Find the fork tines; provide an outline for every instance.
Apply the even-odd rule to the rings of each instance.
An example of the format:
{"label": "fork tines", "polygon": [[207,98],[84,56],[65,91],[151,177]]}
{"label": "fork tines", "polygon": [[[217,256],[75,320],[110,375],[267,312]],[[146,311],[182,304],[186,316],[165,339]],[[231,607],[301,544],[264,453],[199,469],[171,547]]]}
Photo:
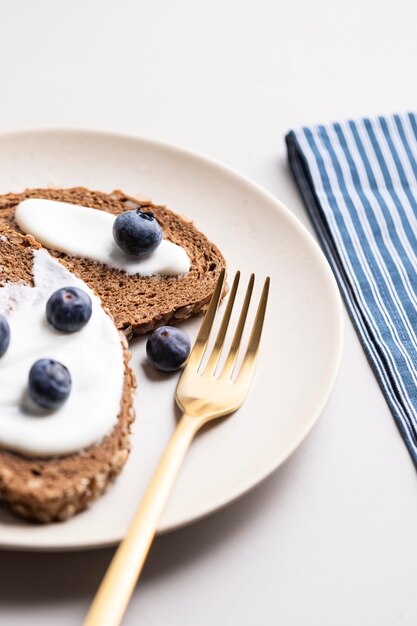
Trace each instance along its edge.
{"label": "fork tines", "polygon": [[[206,350],[216,314],[224,287],[225,277],[225,270],[223,269],[219,276],[217,284],[188,362],[187,367],[200,368]],[[268,276],[264,283],[256,314],[243,361],[236,380],[252,374],[260,342],[269,292],[270,279]],[[226,307],[217,336],[206,366],[200,374],[206,376],[215,376],[223,349],[228,328],[233,309],[240,280],[240,271],[237,271],[234,278]],[[251,274],[237,324],[226,360],[219,377],[223,379],[232,379],[241,344],[254,286],[255,275]]]}

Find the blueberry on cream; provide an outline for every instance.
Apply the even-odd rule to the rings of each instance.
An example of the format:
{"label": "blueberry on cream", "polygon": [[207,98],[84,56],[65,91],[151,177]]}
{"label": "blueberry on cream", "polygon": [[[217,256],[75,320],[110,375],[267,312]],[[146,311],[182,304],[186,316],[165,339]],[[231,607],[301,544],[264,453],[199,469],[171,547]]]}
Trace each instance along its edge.
{"label": "blueberry on cream", "polygon": [[[56,259],[52,257],[43,248],[33,251],[32,285],[21,283],[5,283],[0,289],[0,311],[6,312],[11,334],[10,346],[0,361],[0,448],[32,457],[54,457],[74,453],[97,443],[112,432],[120,414],[125,372],[124,355],[120,335],[111,318],[102,307],[99,299],[85,283],[71,273]],[[81,331],[71,333],[57,332],[46,319],[46,304],[53,293],[69,287],[79,289],[90,297],[92,305],[92,315]],[[34,403],[45,409],[42,416],[30,405]]]}
{"label": "blueberry on cream", "polygon": [[161,371],[168,372],[176,371],[185,365],[189,355],[191,346],[189,337],[187,333],[179,328],[168,326],[162,326],[153,331],[146,344],[146,350],[148,359],[152,366]]}
{"label": "blueberry on cream", "polygon": [[90,318],[92,313],[92,304],[90,296],[80,288],[70,286],[58,289],[49,297],[46,307],[46,314],[48,322],[56,329],[63,332],[72,333],[80,330],[86,325]]}
{"label": "blueberry on cream", "polygon": [[162,230],[160,225],[152,212],[143,212],[140,208],[125,212],[117,217],[113,225],[113,236],[118,246],[126,253],[138,257],[145,256],[155,251],[162,241]]}
{"label": "blueberry on cream", "polygon": [[56,360],[43,358],[36,361],[31,368],[29,373],[28,386],[29,395],[33,402],[40,407],[47,410],[54,410],[61,406],[69,397],[72,383],[70,374],[68,370],[63,364]]}
{"label": "blueberry on cream", "polygon": [[10,342],[10,328],[7,319],[2,315],[0,315],[0,357],[4,355],[7,350]]}
{"label": "blueberry on cream", "polygon": [[[150,276],[182,276],[190,271],[191,262],[184,248],[166,239],[161,240],[162,232],[159,223],[151,214],[139,211],[143,217],[139,218],[137,212],[138,206],[118,217],[105,211],[74,204],[38,198],[28,198],[19,203],[15,211],[15,219],[20,229],[26,234],[30,234],[45,247],[76,257],[100,263],[129,275]],[[141,229],[140,241],[135,240],[133,251],[143,252],[142,256],[127,253],[116,243],[113,232],[115,222],[128,213],[133,213],[136,230]],[[127,246],[127,236],[122,235],[123,240]],[[130,221],[129,234],[133,227]],[[131,217],[121,219],[127,222]]]}

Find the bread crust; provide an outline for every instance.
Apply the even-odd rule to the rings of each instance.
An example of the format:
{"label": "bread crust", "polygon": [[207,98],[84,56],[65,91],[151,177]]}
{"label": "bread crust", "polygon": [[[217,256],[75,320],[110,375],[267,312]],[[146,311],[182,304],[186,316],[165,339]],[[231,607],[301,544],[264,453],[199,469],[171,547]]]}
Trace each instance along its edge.
{"label": "bread crust", "polygon": [[[104,492],[123,467],[128,457],[130,448],[129,437],[131,425],[134,420],[133,395],[136,386],[135,375],[129,364],[131,356],[125,336],[121,335],[125,368],[123,389],[117,422],[113,430],[98,444],[74,454],[45,459],[32,458],[0,449],[0,496],[13,511],[26,518],[42,522],[62,521],[84,509]],[[32,269],[33,259],[33,250],[42,247],[30,236],[23,236],[9,229],[0,227],[0,287],[7,282],[22,282],[33,285]]]}
{"label": "bread crust", "polygon": [[150,201],[127,195],[120,190],[116,190],[109,194],[80,187],[65,189],[27,189],[23,193],[0,195],[0,223],[20,231],[14,219],[15,206],[26,198],[43,198],[73,203],[106,211],[115,215],[131,209],[139,203],[144,209],[153,211],[163,230],[165,238],[183,247],[187,252],[191,261],[191,268],[189,273],[183,277],[163,277],[159,276],[147,277],[133,276],[101,264],[49,250],[52,254],[60,259],[68,269],[87,283],[100,297],[111,313],[117,326],[129,339],[135,335],[152,331],[155,327],[169,323],[174,324],[205,311],[212,295],[220,272],[226,265],[224,257],[215,245],[189,221],[161,205],[154,205]]}

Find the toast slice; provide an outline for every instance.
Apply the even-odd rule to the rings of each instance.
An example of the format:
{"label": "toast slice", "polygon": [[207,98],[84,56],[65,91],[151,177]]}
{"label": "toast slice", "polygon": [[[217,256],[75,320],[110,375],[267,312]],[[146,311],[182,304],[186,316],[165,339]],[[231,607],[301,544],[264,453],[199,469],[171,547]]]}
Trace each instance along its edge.
{"label": "toast slice", "polygon": [[[125,337],[121,335],[124,357],[125,368],[123,389],[118,420],[112,432],[99,443],[78,453],[52,458],[31,458],[0,449],[0,496],[15,512],[24,517],[42,522],[49,522],[66,519],[85,508],[103,492],[111,481],[121,470],[128,457],[130,426],[134,419],[133,394],[136,385],[134,373],[129,366],[130,355]],[[42,247],[30,236],[23,236],[9,229],[0,228],[0,287],[9,282],[19,282],[33,285],[32,267],[33,261],[33,251]]]}
{"label": "toast slice", "polygon": [[173,277],[159,276],[147,277],[133,276],[98,263],[49,250],[54,256],[59,257],[66,267],[89,285],[100,297],[104,305],[111,313],[119,330],[122,330],[129,340],[133,335],[146,333],[161,325],[178,322],[205,311],[215,287],[220,272],[226,265],[225,260],[218,248],[212,243],[190,222],[163,206],[154,205],[148,200],[143,200],[129,196],[117,190],[110,194],[90,190],[80,187],[66,189],[29,189],[19,194],[10,193],[0,196],[0,223],[20,231],[14,219],[14,212],[17,204],[28,198],[42,198],[72,203],[102,210],[117,215],[140,204],[146,210],[151,210],[162,227],[165,238],[181,246],[186,250],[191,262],[190,272],[183,277]]}

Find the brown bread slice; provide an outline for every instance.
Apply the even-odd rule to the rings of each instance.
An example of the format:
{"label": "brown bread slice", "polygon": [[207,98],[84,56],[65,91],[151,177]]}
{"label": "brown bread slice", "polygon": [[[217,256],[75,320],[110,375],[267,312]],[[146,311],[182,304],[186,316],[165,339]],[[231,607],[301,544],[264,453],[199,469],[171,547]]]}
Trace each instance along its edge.
{"label": "brown bread slice", "polygon": [[43,198],[73,203],[103,210],[116,215],[135,207],[139,201],[144,209],[153,211],[163,230],[164,237],[181,246],[187,251],[191,261],[191,270],[185,277],[145,277],[133,276],[94,262],[51,251],[54,256],[58,256],[67,268],[86,282],[100,297],[113,316],[117,326],[129,338],[136,334],[141,334],[151,331],[157,326],[184,320],[193,315],[204,312],[210,299],[220,272],[225,266],[225,260],[216,246],[212,243],[188,221],[163,206],[155,206],[148,200],[140,200],[126,195],[118,190],[109,194],[78,187],[67,189],[29,189],[19,194],[10,193],[0,197],[0,223],[20,231],[14,220],[14,211],[17,204],[27,198]]}
{"label": "brown bread slice", "polygon": [[[121,335],[125,364],[124,385],[117,424],[109,435],[104,438],[100,444],[88,448],[78,453],[55,458],[41,459],[30,458],[0,449],[0,496],[15,512],[24,517],[42,522],[65,520],[86,507],[101,494],[112,480],[121,470],[128,457],[130,425],[134,419],[133,401],[132,396],[136,385],[134,373],[129,366],[130,355],[125,337]],[[23,282],[33,286],[32,268],[33,258],[33,250],[41,247],[29,236],[25,237],[11,230],[0,227],[0,287],[8,282]]]}

